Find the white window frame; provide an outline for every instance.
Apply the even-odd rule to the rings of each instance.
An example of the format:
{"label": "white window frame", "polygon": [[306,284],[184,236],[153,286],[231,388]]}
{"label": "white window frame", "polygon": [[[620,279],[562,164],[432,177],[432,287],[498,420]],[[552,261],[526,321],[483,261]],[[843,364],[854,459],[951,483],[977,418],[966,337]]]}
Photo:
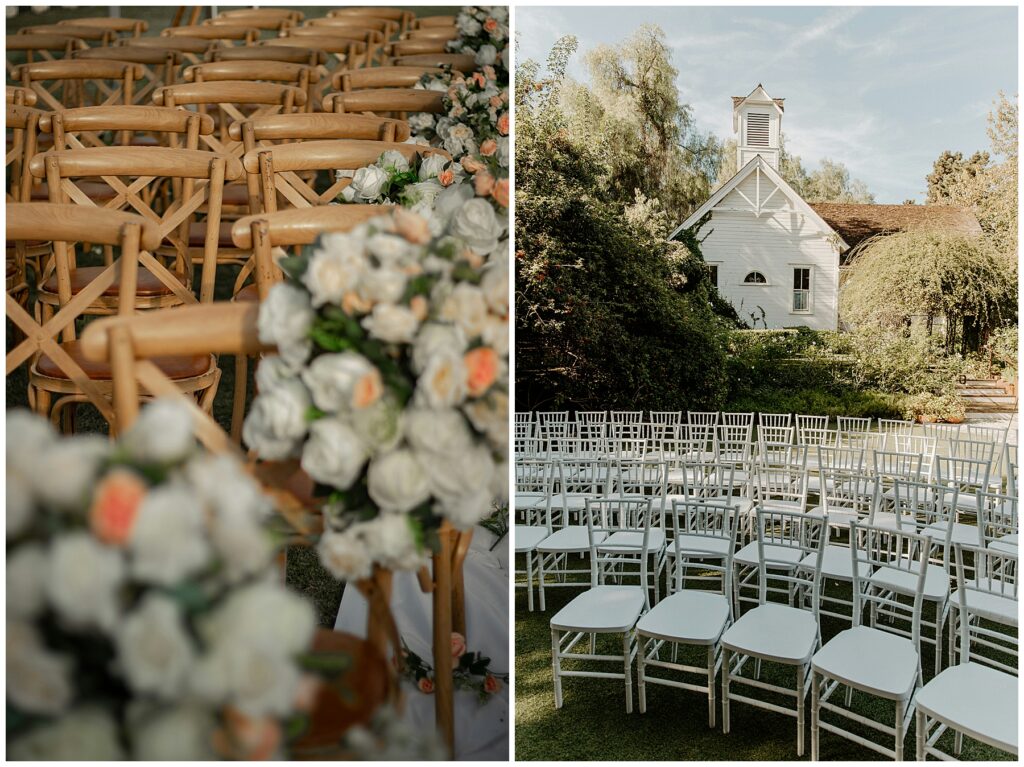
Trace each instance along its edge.
{"label": "white window frame", "polygon": [[715,279],[712,283],[716,289],[721,287],[721,262],[705,262],[705,264],[708,269],[709,282],[712,268],[716,271]]}
{"label": "white window frame", "polygon": [[[738,283],[738,286],[747,287],[761,288],[774,285],[769,277],[762,269],[756,268],[749,268],[744,271],[741,278]],[[764,277],[766,281],[762,283],[748,282],[744,279],[753,272],[759,273]]]}
{"label": "white window frame", "polygon": [[807,264],[790,264],[791,269],[794,274],[797,269],[806,269],[808,273],[808,287],[806,290],[806,309],[798,310],[795,308],[796,288],[791,286],[791,296],[790,309],[789,313],[795,315],[808,315],[813,314],[814,272],[813,265]]}

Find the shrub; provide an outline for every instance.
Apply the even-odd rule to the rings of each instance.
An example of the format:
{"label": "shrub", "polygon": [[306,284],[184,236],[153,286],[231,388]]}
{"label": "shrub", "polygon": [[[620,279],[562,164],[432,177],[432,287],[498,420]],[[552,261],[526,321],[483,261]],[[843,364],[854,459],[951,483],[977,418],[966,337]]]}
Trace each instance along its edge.
{"label": "shrub", "polygon": [[912,420],[916,419],[938,421],[962,421],[966,414],[966,404],[960,396],[954,393],[948,393],[937,395],[926,392],[922,392],[906,398],[903,411],[903,417]]}

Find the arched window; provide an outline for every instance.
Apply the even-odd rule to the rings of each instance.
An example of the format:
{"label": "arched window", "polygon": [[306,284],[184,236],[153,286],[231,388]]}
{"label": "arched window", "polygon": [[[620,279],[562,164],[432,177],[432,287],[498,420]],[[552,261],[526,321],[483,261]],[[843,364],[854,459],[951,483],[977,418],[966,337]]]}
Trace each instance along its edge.
{"label": "arched window", "polygon": [[761,272],[757,271],[752,271],[746,275],[743,281],[746,284],[766,284],[767,280]]}

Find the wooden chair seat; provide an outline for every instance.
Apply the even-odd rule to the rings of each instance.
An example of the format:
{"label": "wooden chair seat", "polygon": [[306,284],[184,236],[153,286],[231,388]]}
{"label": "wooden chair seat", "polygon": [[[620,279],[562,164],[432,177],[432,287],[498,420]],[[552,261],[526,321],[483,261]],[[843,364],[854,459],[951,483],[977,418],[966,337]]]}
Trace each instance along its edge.
{"label": "wooden chair seat", "polygon": [[257,286],[255,283],[250,283],[239,290],[234,296],[234,300],[240,302],[250,302],[257,303],[259,302],[259,298]]}
{"label": "wooden chair seat", "polygon": [[[195,355],[165,356],[154,357],[150,359],[170,380],[181,380],[206,374],[213,364],[211,354],[197,354]],[[112,380],[112,375],[110,361],[92,361],[83,356],[79,339],[62,343],[61,347],[81,368],[92,380]],[[40,375],[51,378],[69,380],[69,376],[47,355],[43,354],[36,363],[36,372]]]}
{"label": "wooden chair seat", "polygon": [[[207,222],[205,221],[193,222],[190,227],[188,243],[190,247],[201,248],[204,246],[207,232]],[[218,248],[234,248],[231,233],[232,221],[221,221],[219,228]],[[244,204],[247,200],[247,196],[242,202],[236,204]],[[226,190],[231,187],[225,187],[225,198],[227,197]],[[245,192],[245,187],[241,187],[242,191]]]}
{"label": "wooden chair seat", "polygon": [[[140,297],[164,295],[172,294],[171,289],[161,282],[157,276],[145,268],[139,268],[136,295]],[[70,271],[72,295],[77,294],[82,290],[107,267],[99,266],[97,267],[80,267]],[[56,295],[58,290],[57,274],[53,274],[42,286],[43,291]],[[103,293],[104,296],[117,296],[119,292],[119,286],[120,274]],[[175,272],[175,276],[185,285],[185,276]]]}
{"label": "wooden chair seat", "polygon": [[[102,181],[81,181],[76,186],[87,195],[91,200],[100,201],[108,201],[114,199],[116,193],[109,185]],[[31,201],[49,201],[49,187],[45,181],[38,184],[33,185],[31,195]]]}
{"label": "wooden chair seat", "polygon": [[222,199],[222,205],[227,206],[247,206],[249,200],[247,187],[242,184],[233,184],[225,186]]}

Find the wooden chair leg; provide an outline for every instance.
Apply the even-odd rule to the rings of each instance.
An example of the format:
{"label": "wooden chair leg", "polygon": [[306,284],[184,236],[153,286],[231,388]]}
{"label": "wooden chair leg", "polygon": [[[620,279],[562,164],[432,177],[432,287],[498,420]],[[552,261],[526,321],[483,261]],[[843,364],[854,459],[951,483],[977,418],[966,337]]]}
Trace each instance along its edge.
{"label": "wooden chair leg", "polygon": [[241,354],[235,356],[235,377],[233,391],[231,430],[231,438],[235,443],[240,444],[246,404],[248,368],[248,358]]}

